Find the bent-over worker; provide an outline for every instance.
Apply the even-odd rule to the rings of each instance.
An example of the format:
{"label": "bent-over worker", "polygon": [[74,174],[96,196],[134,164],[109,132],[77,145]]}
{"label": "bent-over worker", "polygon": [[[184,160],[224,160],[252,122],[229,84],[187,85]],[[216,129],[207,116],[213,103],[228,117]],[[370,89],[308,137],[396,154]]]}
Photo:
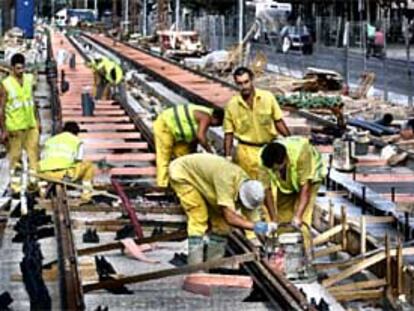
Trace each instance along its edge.
{"label": "bent-over worker", "polygon": [[46,140],[42,153],[42,158],[39,164],[39,175],[46,179],[62,180],[67,176],[71,182],[81,181],[83,188],[81,199],[82,203],[90,202],[92,195],[92,183],[95,173],[95,168],[92,162],[83,159],[83,149],[82,142],[77,136],[80,131],[79,125],[75,122],[66,122],[62,132]]}
{"label": "bent-over worker", "polygon": [[160,187],[167,187],[169,182],[168,173],[168,166],[173,156],[178,157],[194,152],[198,142],[208,153],[213,151],[207,139],[207,132],[210,126],[219,126],[223,123],[224,111],[217,109],[211,109],[203,106],[192,104],[182,104],[167,109],[158,116],[153,125],[156,150],[157,184]]}
{"label": "bent-over worker", "polygon": [[[305,237],[305,244],[309,245],[310,232],[307,227],[302,228],[302,223],[311,225],[315,201],[320,185],[326,175],[326,168],[320,154],[307,138],[294,136],[283,138],[266,145],[261,151],[260,157],[264,172],[264,177],[263,182],[267,188],[272,184],[277,187],[277,219],[278,223],[290,223],[296,227],[303,229]],[[266,204],[273,204],[273,198],[266,198]],[[267,191],[266,195],[272,195],[272,192]]]}
{"label": "bent-over worker", "polygon": [[8,155],[10,163],[11,189],[13,193],[20,192],[20,179],[17,174],[17,171],[23,150],[27,153],[29,165],[30,182],[29,186],[36,186],[36,179],[33,173],[36,173],[38,162],[38,146],[39,140],[40,122],[33,98],[33,89],[35,85],[35,79],[33,74],[24,73],[25,67],[25,57],[21,54],[17,53],[12,56],[11,61],[11,74],[1,82],[0,93],[0,118],[1,138],[2,142],[7,144],[8,148]]}
{"label": "bent-over worker", "polygon": [[[267,223],[259,221],[260,217],[258,208],[263,203],[264,191],[262,184],[258,181],[250,180],[247,174],[238,166],[219,156],[205,153],[182,156],[170,164],[169,171],[172,187],[175,191],[187,216],[188,247],[189,251],[188,264],[194,264],[203,262],[204,256],[204,245],[203,238],[207,233],[210,224],[209,240],[207,244],[207,260],[216,259],[224,256],[225,248],[227,241],[227,236],[230,232],[232,226],[253,231],[258,234],[268,234],[273,232],[277,229],[275,223]],[[239,215],[239,210],[243,216]]]}

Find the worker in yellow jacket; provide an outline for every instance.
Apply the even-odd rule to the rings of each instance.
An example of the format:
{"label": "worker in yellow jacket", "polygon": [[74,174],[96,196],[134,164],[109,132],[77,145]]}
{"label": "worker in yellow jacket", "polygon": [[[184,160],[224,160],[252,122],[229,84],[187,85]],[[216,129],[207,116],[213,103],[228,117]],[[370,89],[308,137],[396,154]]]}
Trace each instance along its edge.
{"label": "worker in yellow jacket", "polygon": [[38,149],[40,124],[33,97],[33,89],[35,85],[35,79],[33,74],[24,73],[25,67],[25,57],[21,54],[17,53],[12,56],[11,61],[11,74],[1,82],[0,93],[0,118],[1,140],[8,146],[8,155],[10,163],[11,189],[13,193],[20,192],[20,178],[17,172],[23,149],[27,153],[29,165],[30,182],[29,186],[36,186],[36,180],[35,175],[38,163]]}
{"label": "worker in yellow jacket", "polygon": [[62,132],[48,139],[45,143],[42,153],[42,158],[39,164],[39,176],[47,179],[62,180],[65,176],[72,182],[82,181],[83,191],[81,197],[82,204],[90,201],[92,196],[92,184],[95,173],[95,168],[92,162],[83,160],[83,149],[82,142],[77,136],[80,131],[79,125],[75,122],[66,122]]}
{"label": "worker in yellow jacket", "polygon": [[108,95],[107,93],[109,90],[108,86],[108,82],[106,78],[108,73],[112,68],[113,66],[113,62],[108,57],[104,56],[100,56],[99,58],[98,56],[99,61],[96,61],[92,67],[94,71],[94,75],[96,78],[96,91],[95,98],[99,100],[100,99],[106,99]]}
{"label": "worker in yellow jacket", "polygon": [[[245,67],[238,67],[233,74],[234,80],[240,90],[240,94],[234,95],[226,106],[223,126],[225,134],[224,146],[225,156],[232,161],[233,145],[233,139],[236,138],[237,142],[237,146],[235,158],[235,162],[243,168],[248,174],[250,178],[257,179],[259,170],[259,150],[266,144],[277,138],[279,134],[286,136],[290,135],[289,131],[284,121],[282,112],[273,94],[267,91],[255,88],[253,83],[254,75],[250,69]],[[273,220],[274,212],[263,209],[263,213],[269,219]]]}
{"label": "worker in yellow jacket", "polygon": [[157,184],[160,187],[167,187],[169,182],[168,175],[168,166],[171,161],[173,156],[178,157],[188,154],[195,151],[197,143],[200,143],[207,152],[213,152],[212,148],[208,142],[207,137],[207,132],[210,126],[221,126],[224,114],[222,110],[216,109],[211,109],[203,106],[192,104],[182,104],[166,109],[158,116],[153,125],[154,135],[156,150]]}
{"label": "worker in yellow jacket", "polygon": [[[265,186],[269,188],[271,184],[277,187],[277,219],[278,223],[290,223],[294,226],[303,230],[305,237],[305,244],[309,246],[310,233],[308,229],[311,226],[315,200],[320,186],[326,175],[326,167],[320,154],[307,138],[295,136],[283,138],[266,145],[261,151],[260,158],[264,174],[261,179]],[[272,204],[274,200],[267,200],[265,204]],[[308,226],[301,226],[304,222]]]}
{"label": "worker in yellow jacket", "polygon": [[101,55],[99,54],[95,54],[87,64],[88,67],[93,70],[93,75],[94,81],[92,94],[94,98],[97,96],[98,84],[99,86],[100,82],[101,75],[98,70],[98,68],[100,64],[103,59]]}
{"label": "worker in yellow jacket", "polygon": [[[200,153],[183,156],[170,163],[169,171],[172,187],[176,193],[187,216],[188,248],[189,252],[188,259],[188,264],[196,264],[204,261],[204,236],[208,233],[207,251],[206,256],[207,260],[213,260],[224,256],[227,237],[233,227],[251,230],[258,234],[270,234],[277,229],[276,223],[267,223],[260,221],[258,208],[263,203],[264,195],[264,188],[259,181],[249,179],[248,175],[238,166],[219,156],[205,153]],[[210,224],[211,231],[207,232]]]}

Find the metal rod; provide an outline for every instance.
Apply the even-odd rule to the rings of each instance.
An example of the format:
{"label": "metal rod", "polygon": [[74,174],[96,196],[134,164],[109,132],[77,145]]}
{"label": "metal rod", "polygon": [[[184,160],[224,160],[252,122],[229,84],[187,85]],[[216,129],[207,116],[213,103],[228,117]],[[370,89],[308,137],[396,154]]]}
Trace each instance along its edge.
{"label": "metal rod", "polygon": [[180,29],[180,0],[176,0],[175,3],[176,7],[175,8],[175,18],[176,30],[179,31]]}
{"label": "metal rod", "polygon": [[391,187],[391,201],[394,202],[395,202],[395,191],[396,191],[395,187]]}
{"label": "metal rod", "polygon": [[405,223],[404,225],[405,241],[409,241],[410,239],[410,219],[409,214],[408,212],[404,212]]}
{"label": "metal rod", "polygon": [[362,214],[365,215],[366,213],[366,207],[367,209],[366,200],[366,186],[362,186]]}
{"label": "metal rod", "polygon": [[147,36],[147,0],[143,0],[143,36]]}

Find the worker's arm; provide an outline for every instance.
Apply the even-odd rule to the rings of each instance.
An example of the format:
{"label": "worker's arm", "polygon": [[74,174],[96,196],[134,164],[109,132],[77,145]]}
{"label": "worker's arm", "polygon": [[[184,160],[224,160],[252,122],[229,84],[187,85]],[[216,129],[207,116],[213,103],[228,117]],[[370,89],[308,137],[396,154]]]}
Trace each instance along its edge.
{"label": "worker's arm", "polygon": [[239,215],[230,208],[229,207],[221,206],[223,213],[224,218],[229,225],[242,229],[253,230],[254,228],[254,223],[246,219]]}
{"label": "worker's arm", "polygon": [[286,137],[291,135],[290,132],[283,119],[279,119],[279,120],[274,121],[274,123],[278,133],[279,133]]}
{"label": "worker's arm", "polygon": [[306,207],[309,202],[311,195],[311,190],[312,186],[310,181],[309,180],[306,184],[301,187],[299,194],[299,203],[293,219],[293,224],[299,227],[302,225],[303,221],[303,215]]}
{"label": "worker's arm", "polygon": [[194,111],[194,115],[199,126],[198,127],[198,131],[196,135],[198,141],[207,152],[212,153],[213,153],[213,151],[210,145],[207,140],[207,132],[209,128],[210,124],[210,118],[208,114],[198,111]]}
{"label": "worker's arm", "polygon": [[1,136],[1,140],[3,143],[6,142],[7,138],[7,133],[5,125],[5,110],[7,99],[7,93],[2,85],[1,87],[0,85],[0,124]]}
{"label": "worker's arm", "polygon": [[224,146],[225,156],[227,157],[231,157],[232,155],[233,141],[233,137],[234,137],[233,133],[226,133],[225,136],[224,142]]}

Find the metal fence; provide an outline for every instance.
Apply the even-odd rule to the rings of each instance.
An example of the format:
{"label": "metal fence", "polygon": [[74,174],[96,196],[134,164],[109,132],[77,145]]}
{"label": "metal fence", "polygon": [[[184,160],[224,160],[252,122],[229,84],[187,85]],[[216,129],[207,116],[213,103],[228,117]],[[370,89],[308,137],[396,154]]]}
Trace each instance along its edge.
{"label": "metal fence", "polygon": [[[313,53],[305,56],[302,48],[292,48],[286,53],[281,52],[282,39],[280,26],[276,31],[267,27],[262,27],[260,35],[252,45],[252,57],[258,51],[264,52],[268,59],[268,67],[283,73],[299,76],[305,72],[307,67],[314,67],[335,70],[342,74],[350,86],[357,84],[362,74],[366,71],[375,73],[374,95],[380,96],[386,100],[402,102],[412,105],[414,92],[414,85],[412,77],[414,66],[410,56],[410,43],[414,39],[407,20],[404,21],[402,29],[397,30],[389,20],[381,23],[373,23],[372,27],[376,27],[376,36],[378,41],[383,40],[383,46],[375,45],[375,38],[368,38],[368,24],[364,21],[345,22],[339,18],[328,18],[316,17],[312,23],[306,23],[307,30],[312,39]],[[212,50],[227,49],[238,42],[238,17],[233,15],[229,16],[210,15],[197,18],[194,23],[194,28],[199,32],[204,43]],[[246,31],[254,21],[254,16],[245,19]],[[292,26],[305,25],[299,21]],[[299,41],[305,36],[299,33]]]}

